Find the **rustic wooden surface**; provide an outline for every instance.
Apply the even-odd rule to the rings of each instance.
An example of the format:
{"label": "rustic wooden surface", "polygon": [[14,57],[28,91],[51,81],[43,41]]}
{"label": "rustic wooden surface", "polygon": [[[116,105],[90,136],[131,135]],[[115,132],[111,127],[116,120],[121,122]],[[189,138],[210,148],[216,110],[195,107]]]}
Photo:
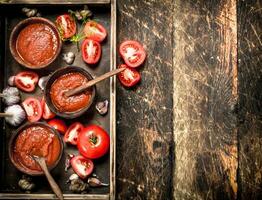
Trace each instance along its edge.
{"label": "rustic wooden surface", "polygon": [[261,108],[262,96],[262,4],[261,0],[142,0],[118,0],[118,43],[127,39],[134,39],[143,43],[148,53],[147,61],[141,69],[142,83],[130,91],[117,84],[117,199],[220,199],[262,199],[262,112]]}

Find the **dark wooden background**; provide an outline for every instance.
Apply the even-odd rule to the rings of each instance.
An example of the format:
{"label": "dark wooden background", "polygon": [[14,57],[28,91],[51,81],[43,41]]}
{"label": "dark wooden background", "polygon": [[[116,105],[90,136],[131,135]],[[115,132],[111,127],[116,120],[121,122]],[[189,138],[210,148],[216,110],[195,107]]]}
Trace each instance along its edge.
{"label": "dark wooden background", "polygon": [[117,90],[117,199],[189,199],[262,199],[262,61],[262,0],[118,0],[118,43],[127,39],[134,39],[143,43],[148,53],[145,65],[141,68],[142,80],[141,84],[130,90],[125,89],[118,83]]}

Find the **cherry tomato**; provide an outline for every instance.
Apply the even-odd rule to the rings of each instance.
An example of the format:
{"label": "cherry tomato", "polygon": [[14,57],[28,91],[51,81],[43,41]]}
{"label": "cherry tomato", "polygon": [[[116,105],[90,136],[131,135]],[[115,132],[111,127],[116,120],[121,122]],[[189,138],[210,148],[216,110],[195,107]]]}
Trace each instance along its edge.
{"label": "cherry tomato", "polygon": [[67,14],[65,14],[57,17],[56,21],[56,25],[59,31],[60,35],[62,39],[67,39],[75,35],[76,31],[76,23],[74,19],[74,18]]}
{"label": "cherry tomato", "polygon": [[54,128],[60,132],[58,133],[65,134],[66,130],[67,132],[67,127],[64,121],[59,119],[53,119],[48,122],[48,124]]}
{"label": "cherry tomato", "polygon": [[42,115],[43,119],[51,119],[55,117],[55,114],[51,111],[46,103],[44,96],[41,101],[41,105],[42,107],[43,113]]}
{"label": "cherry tomato", "polygon": [[88,39],[85,39],[83,43],[82,44],[82,57],[85,62],[89,64],[96,64],[99,60],[101,56],[101,45],[96,41]]}
{"label": "cherry tomato", "polygon": [[15,76],[14,82],[17,87],[22,90],[26,92],[30,92],[34,91],[36,85],[39,79],[39,76],[34,72],[28,71],[24,71],[19,73]]}
{"label": "cherry tomato", "polygon": [[89,176],[92,172],[94,168],[94,164],[92,160],[86,158],[80,155],[73,157],[70,161],[70,163],[74,171],[80,178],[84,179]]}
{"label": "cherry tomato", "polygon": [[109,148],[110,144],[110,140],[109,136],[105,130],[104,130],[100,127],[96,125],[90,125],[86,127],[79,133],[77,144],[77,146],[79,151],[84,157],[92,159],[96,159],[101,157],[106,154]]}
{"label": "cherry tomato", "polygon": [[100,24],[94,21],[91,21],[87,22],[84,28],[84,33],[87,39],[91,39],[97,41],[97,42],[101,42],[106,38],[107,34],[106,29]]}
{"label": "cherry tomato", "polygon": [[128,67],[127,65],[123,64],[122,64],[118,67],[121,68],[126,68],[126,69],[118,74],[118,77],[120,81],[123,85],[127,87],[131,87],[138,83],[141,79],[141,75],[140,74],[136,69]]}
{"label": "cherry tomato", "polygon": [[40,120],[42,115],[42,107],[40,101],[38,99],[31,97],[28,98],[24,101],[23,101],[22,105],[24,108],[27,115],[27,118],[29,122],[36,122]]}
{"label": "cherry tomato", "polygon": [[128,40],[121,43],[119,50],[121,56],[124,60],[126,64],[130,67],[135,67],[133,68],[140,66],[144,61],[146,57],[146,53],[143,47],[139,42],[131,40]]}
{"label": "cherry tomato", "polygon": [[64,141],[72,144],[73,145],[77,145],[78,136],[80,132],[84,129],[84,127],[81,123],[77,122],[76,122],[72,124],[71,124],[67,130],[64,136]]}

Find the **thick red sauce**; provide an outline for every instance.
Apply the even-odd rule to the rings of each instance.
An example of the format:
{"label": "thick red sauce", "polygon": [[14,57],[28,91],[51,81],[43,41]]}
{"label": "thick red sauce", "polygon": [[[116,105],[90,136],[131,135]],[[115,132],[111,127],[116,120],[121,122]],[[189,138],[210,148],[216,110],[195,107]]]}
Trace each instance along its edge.
{"label": "thick red sauce", "polygon": [[16,43],[16,48],[18,53],[23,60],[27,63],[33,67],[36,67],[41,66],[46,64],[55,56],[58,46],[58,39],[56,35],[52,29],[47,25],[42,23],[34,23],[36,24],[31,24],[25,27],[19,34]]}
{"label": "thick red sauce", "polygon": [[56,162],[60,155],[61,147],[58,136],[53,133],[52,131],[47,128],[37,125],[35,126],[29,127],[24,130],[20,133],[16,139],[14,146],[14,158],[17,163],[22,167],[33,171],[41,171],[40,167],[33,158],[32,156],[35,155],[40,157],[44,157],[48,166],[52,166]]}
{"label": "thick red sauce", "polygon": [[71,89],[73,89],[87,83],[89,81],[88,80],[85,76],[80,73],[76,72],[72,72],[72,73],[65,74],[61,76],[52,84],[50,92],[52,102],[59,112],[72,112],[81,110],[89,104],[92,94],[92,89],[86,90],[86,91],[76,95],[68,97],[65,96],[65,92]]}

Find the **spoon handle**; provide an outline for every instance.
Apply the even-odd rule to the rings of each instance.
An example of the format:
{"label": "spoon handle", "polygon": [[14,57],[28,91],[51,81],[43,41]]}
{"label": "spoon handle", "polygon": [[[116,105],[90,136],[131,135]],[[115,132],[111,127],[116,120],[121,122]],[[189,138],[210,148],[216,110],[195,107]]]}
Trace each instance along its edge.
{"label": "spoon handle", "polygon": [[36,160],[44,172],[49,183],[53,191],[57,196],[60,200],[63,200],[63,195],[60,188],[59,187],[51,175],[48,169],[45,161],[44,158],[40,157],[42,158],[37,158]]}
{"label": "spoon handle", "polygon": [[120,69],[116,69],[108,72],[90,81],[86,84],[71,90],[68,91],[64,94],[68,97],[72,96],[81,92],[82,92],[88,88],[96,84],[101,81],[103,81],[103,80],[115,75],[125,70],[125,68],[118,68]]}

